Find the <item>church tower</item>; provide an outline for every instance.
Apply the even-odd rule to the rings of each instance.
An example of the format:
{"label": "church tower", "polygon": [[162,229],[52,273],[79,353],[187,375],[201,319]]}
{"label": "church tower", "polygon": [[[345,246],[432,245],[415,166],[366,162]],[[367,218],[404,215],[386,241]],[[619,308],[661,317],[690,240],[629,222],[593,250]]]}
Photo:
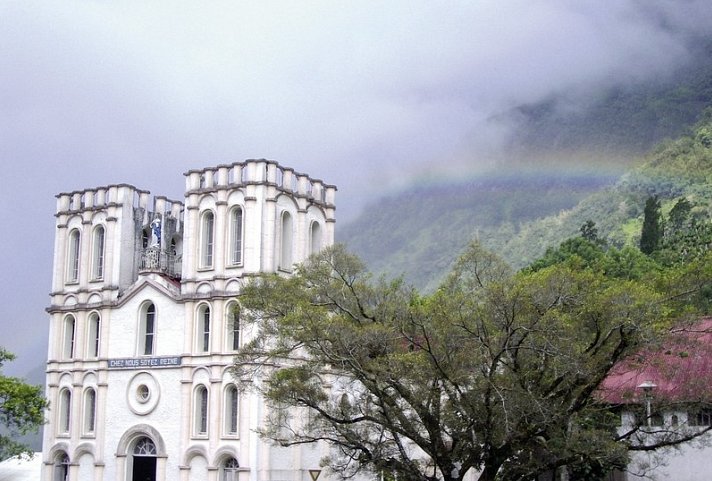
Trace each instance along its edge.
{"label": "church tower", "polygon": [[241,390],[229,373],[234,353],[251,334],[240,322],[237,295],[249,277],[270,271],[289,275],[295,265],[334,241],[335,187],[265,159],[248,161],[186,172],[184,202],[172,201],[124,183],[58,195],[49,329],[50,337],[47,367],[47,394],[50,404],[43,438],[43,481],[73,480],[160,481],[176,480],[311,481],[325,447],[277,448],[258,438],[255,432],[264,419],[266,407],[255,393]]}

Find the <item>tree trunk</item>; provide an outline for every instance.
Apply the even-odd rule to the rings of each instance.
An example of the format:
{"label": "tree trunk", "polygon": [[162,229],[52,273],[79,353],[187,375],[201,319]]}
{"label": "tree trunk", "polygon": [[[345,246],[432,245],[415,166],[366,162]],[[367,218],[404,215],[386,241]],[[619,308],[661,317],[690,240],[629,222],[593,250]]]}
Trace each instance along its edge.
{"label": "tree trunk", "polygon": [[482,471],[479,476],[478,481],[495,481],[497,473],[499,470],[500,465],[494,466],[490,465],[486,465]]}

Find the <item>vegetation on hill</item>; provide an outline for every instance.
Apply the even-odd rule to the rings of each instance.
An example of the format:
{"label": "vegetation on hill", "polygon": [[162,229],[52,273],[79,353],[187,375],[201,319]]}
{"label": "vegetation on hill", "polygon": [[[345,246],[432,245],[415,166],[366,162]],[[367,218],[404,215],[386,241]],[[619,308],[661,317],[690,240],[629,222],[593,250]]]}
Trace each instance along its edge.
{"label": "vegetation on hill", "polygon": [[580,227],[588,220],[595,222],[600,238],[613,247],[638,246],[643,223],[646,200],[656,195],[664,216],[683,198],[689,205],[689,217],[696,219],[707,218],[712,204],[712,111],[706,111],[701,121],[680,138],[660,144],[634,168],[612,184],[594,180],[587,184],[584,179],[530,179],[524,176],[505,184],[489,179],[470,184],[466,190],[462,185],[451,185],[429,190],[414,190],[395,198],[384,201],[367,216],[340,230],[338,238],[364,259],[374,272],[402,275],[418,288],[433,289],[470,240],[474,238],[519,269],[543,255],[547,248],[578,234]]}
{"label": "vegetation on hill", "polygon": [[[688,134],[676,140],[663,143],[647,156],[640,166],[624,175],[617,183],[584,199],[575,207],[557,215],[522,225],[518,234],[499,246],[493,243],[486,243],[515,265],[520,267],[528,264],[543,254],[547,247],[558,245],[562,240],[575,235],[582,224],[589,220],[596,222],[600,235],[608,244],[618,247],[639,245],[646,203],[651,196],[656,196],[660,204],[662,213],[667,215],[682,198],[689,204],[689,218],[701,220],[709,217],[712,200],[712,146],[709,135],[712,130],[712,112],[708,112],[700,123]],[[501,233],[496,230],[492,232],[492,239],[501,238]]]}
{"label": "vegetation on hill", "polygon": [[[652,195],[658,195],[664,215],[671,209],[676,199],[687,197],[695,216],[704,215],[709,206],[708,157],[712,136],[711,116],[702,112],[712,104],[712,41],[699,41],[693,61],[669,79],[615,87],[579,110],[560,109],[562,99],[552,99],[537,105],[519,106],[511,116],[518,119],[517,144],[512,146],[511,156],[521,160],[471,182],[460,182],[428,187],[416,187],[368,206],[359,218],[337,229],[337,241],[345,243],[366,262],[373,272],[400,275],[419,288],[433,289],[473,237],[516,267],[523,267],[541,256],[547,248],[577,234],[579,227],[588,220],[594,221],[603,237],[614,246],[637,245],[642,225],[645,202]],[[589,156],[589,176],[568,176],[577,166],[566,164],[559,175],[532,175],[538,162],[529,160],[530,171],[520,171],[526,159],[568,158],[572,165],[577,156]],[[597,176],[595,167],[622,155],[630,159],[617,170],[616,178]],[[654,149],[638,168],[618,178],[635,163],[638,154]]]}
{"label": "vegetation on hill", "polygon": [[373,272],[401,275],[420,288],[433,288],[472,239],[479,237],[485,245],[490,246],[492,233],[497,233],[500,243],[515,235],[522,223],[557,213],[572,206],[611,181],[610,177],[590,177],[561,174],[557,177],[536,177],[514,172],[485,176],[473,182],[415,188],[399,195],[384,199],[366,208],[366,213],[353,222],[337,228],[337,241],[345,243],[365,261]]}

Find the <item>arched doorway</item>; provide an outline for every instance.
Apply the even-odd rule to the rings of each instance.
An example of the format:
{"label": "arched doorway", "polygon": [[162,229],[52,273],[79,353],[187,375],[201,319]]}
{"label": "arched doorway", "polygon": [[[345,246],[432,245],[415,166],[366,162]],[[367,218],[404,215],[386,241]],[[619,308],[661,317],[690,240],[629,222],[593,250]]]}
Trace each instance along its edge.
{"label": "arched doorway", "polygon": [[238,477],[239,467],[239,463],[235,458],[230,456],[224,459],[221,464],[219,468],[219,481],[237,481]]}
{"label": "arched doorway", "polygon": [[150,438],[144,436],[137,439],[132,452],[132,456],[131,481],[156,481],[157,451],[155,444]]}
{"label": "arched doorway", "polygon": [[68,455],[64,452],[60,452],[55,455],[53,469],[53,474],[52,481],[66,481],[69,476],[69,467],[70,461]]}
{"label": "arched doorway", "polygon": [[[158,430],[148,424],[138,424],[129,428],[121,437],[116,449],[117,463],[117,479],[124,481],[166,481],[166,461],[168,457],[164,440]],[[134,460],[138,465],[134,472]],[[134,395],[135,391],[131,388],[130,393]]]}

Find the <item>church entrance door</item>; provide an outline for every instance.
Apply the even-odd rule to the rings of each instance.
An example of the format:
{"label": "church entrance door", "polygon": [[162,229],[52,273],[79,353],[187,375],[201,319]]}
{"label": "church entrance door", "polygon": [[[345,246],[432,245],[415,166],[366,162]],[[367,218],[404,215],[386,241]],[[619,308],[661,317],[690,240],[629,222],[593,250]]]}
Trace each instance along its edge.
{"label": "church entrance door", "polygon": [[131,481],[156,481],[156,466],[157,454],[155,445],[151,439],[147,437],[143,437],[138,440],[133,451],[132,468],[132,476]]}

